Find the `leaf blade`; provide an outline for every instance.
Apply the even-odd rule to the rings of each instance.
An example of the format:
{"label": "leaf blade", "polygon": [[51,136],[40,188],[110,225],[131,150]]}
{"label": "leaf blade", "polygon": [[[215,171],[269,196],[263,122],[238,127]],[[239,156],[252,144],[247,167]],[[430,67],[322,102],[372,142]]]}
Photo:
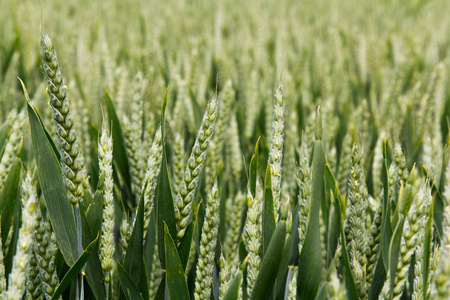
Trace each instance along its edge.
{"label": "leaf blade", "polygon": [[89,258],[99,239],[99,235],[97,235],[96,239],[89,244],[89,245],[83,252],[73,265],[66,274],[55,291],[51,299],[53,300],[57,299],[61,296],[63,292],[70,284],[76,277],[80,272],[86,263]]}
{"label": "leaf blade", "polygon": [[2,245],[5,245],[6,240],[13,222],[14,211],[15,209],[20,180],[21,167],[21,163],[19,159],[15,158],[10,168],[8,175],[1,191],[0,198],[1,227],[1,235]]}
{"label": "leaf blade", "polygon": [[[40,121],[37,112],[28,101],[28,116],[31,132],[32,145],[35,158],[40,185],[41,185],[51,222],[53,226],[57,240],[58,247],[63,255],[67,264],[71,266],[75,263],[77,256],[77,247],[76,243],[77,239],[75,218],[72,205],[68,202],[67,191],[63,181],[63,176],[60,164],[45,133],[43,124]],[[25,85],[23,87],[25,92]]]}
{"label": "leaf blade", "polygon": [[263,299],[269,295],[273,289],[277,274],[280,264],[282,257],[278,252],[283,251],[285,245],[286,233],[286,224],[284,221],[280,221],[277,225],[272,238],[268,247],[266,256],[262,260],[260,269],[257,276],[250,299],[252,300]]}
{"label": "leaf blade", "polygon": [[267,168],[265,177],[264,198],[263,209],[262,222],[262,226],[263,256],[263,258],[266,252],[276,226],[275,219],[273,200],[272,186],[271,179],[271,174],[270,161],[267,165]]}
{"label": "leaf blade", "polygon": [[299,260],[299,269],[305,269],[309,272],[299,272],[297,288],[297,295],[302,299],[310,299],[315,298],[318,291],[322,275],[322,269],[321,246],[320,238],[319,215],[323,188],[325,161],[325,156],[323,146],[321,139],[322,135],[322,123],[319,109],[318,108],[316,120],[316,139],[313,152],[312,177],[310,213],[305,238]]}
{"label": "leaf blade", "polygon": [[164,251],[166,263],[166,275],[167,285],[170,297],[171,299],[190,300],[189,292],[184,273],[184,269],[177,251],[177,248],[170,234],[168,227],[164,224],[164,233],[165,251]]}

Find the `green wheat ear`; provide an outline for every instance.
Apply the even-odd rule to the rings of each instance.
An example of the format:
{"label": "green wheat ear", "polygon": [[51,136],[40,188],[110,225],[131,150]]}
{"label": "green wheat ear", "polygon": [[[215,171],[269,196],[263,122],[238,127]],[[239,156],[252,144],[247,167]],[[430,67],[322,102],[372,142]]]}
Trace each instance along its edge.
{"label": "green wheat ear", "polygon": [[276,214],[279,214],[281,202],[281,184],[283,151],[284,141],[284,133],[285,125],[284,127],[285,117],[285,101],[283,97],[283,86],[281,82],[275,92],[274,99],[274,104],[272,122],[271,140],[269,156],[270,160],[272,174],[271,175],[274,209]]}
{"label": "green wheat ear", "polygon": [[207,197],[205,219],[202,230],[200,244],[199,259],[197,264],[194,299],[210,299],[212,293],[211,289],[213,278],[215,251],[217,239],[219,222],[219,193],[216,182]]}
{"label": "green wheat ear", "polygon": [[22,213],[22,223],[19,232],[19,237],[17,243],[16,253],[14,256],[12,270],[9,275],[8,286],[6,293],[8,299],[21,299],[25,291],[26,278],[29,270],[28,265],[31,259],[33,242],[33,233],[35,228],[37,217],[37,195],[31,180],[31,172],[28,172],[22,184],[22,196],[21,194],[23,208]]}
{"label": "green wheat ear", "polygon": [[41,35],[41,50],[42,66],[47,82],[47,91],[52,109],[53,117],[60,148],[62,170],[65,178],[65,183],[66,187],[69,192],[69,200],[72,205],[76,205],[81,201],[83,193],[84,159],[80,152],[81,150],[78,141],[74,123],[71,115],[68,98],[66,90],[67,88],[62,77],[56,53],[52,41],[48,35],[44,31]]}
{"label": "green wheat ear", "polygon": [[147,164],[147,169],[146,173],[145,178],[148,178],[148,183],[144,191],[144,238],[145,238],[150,220],[150,215],[153,208],[154,198],[156,194],[156,189],[161,168],[162,152],[162,140],[161,127],[159,127],[155,135],[152,146],[151,145],[150,153]]}
{"label": "green wheat ear", "polygon": [[55,235],[52,231],[50,221],[43,218],[41,210],[38,210],[38,222],[36,225],[34,249],[34,256],[36,260],[41,293],[48,299],[52,297],[59,283],[55,261],[57,252],[58,252]]}
{"label": "green wheat ear", "polygon": [[12,122],[12,128],[3,151],[0,162],[0,192],[3,187],[16,154],[19,149],[22,138],[22,131],[25,119],[25,110],[20,111],[22,112],[17,113],[15,109],[8,116],[7,122]]}
{"label": "green wheat ear", "polygon": [[102,188],[104,204],[102,217],[102,221],[100,245],[100,252],[99,256],[103,273],[105,278],[105,284],[109,284],[111,280],[111,275],[114,265],[114,260],[113,256],[115,251],[114,232],[114,226],[115,228],[114,219],[115,215],[113,189],[114,188],[112,163],[113,157],[113,144],[112,137],[108,134],[106,120],[103,120],[102,132],[98,144],[99,168],[101,174],[104,174],[104,183]]}
{"label": "green wheat ear", "polygon": [[190,156],[188,160],[185,172],[184,177],[180,185],[180,189],[176,199],[176,207],[177,230],[178,232],[177,237],[179,241],[184,236],[186,229],[192,218],[191,211],[192,204],[199,179],[200,174],[202,170],[207,153],[211,137],[213,136],[218,105],[216,95],[214,95],[208,104],[196,139]]}
{"label": "green wheat ear", "polygon": [[306,145],[307,144],[303,143],[299,152],[300,159],[299,166],[297,173],[297,182],[299,191],[298,194],[298,215],[299,221],[298,225],[299,245],[299,253],[301,253],[302,248],[305,237],[308,222],[309,218],[309,214],[311,198],[311,190],[312,172],[308,160],[308,154],[306,149]]}
{"label": "green wheat ear", "polygon": [[366,212],[368,208],[368,195],[362,163],[363,154],[359,146],[355,143],[353,147],[350,172],[348,178],[347,189],[348,203],[346,215],[344,222],[345,237],[346,237],[349,250],[349,254],[359,295],[363,299],[368,291],[366,285],[366,274],[367,260],[366,255],[367,245],[366,234],[367,236],[366,219]]}
{"label": "green wheat ear", "polygon": [[253,290],[254,285],[259,271],[261,260],[261,246],[261,220],[260,220],[262,212],[262,198],[258,192],[258,187],[254,198],[249,188],[247,195],[247,204],[248,208],[247,215],[247,220],[244,228],[247,239],[248,260],[247,273],[247,293],[249,297]]}

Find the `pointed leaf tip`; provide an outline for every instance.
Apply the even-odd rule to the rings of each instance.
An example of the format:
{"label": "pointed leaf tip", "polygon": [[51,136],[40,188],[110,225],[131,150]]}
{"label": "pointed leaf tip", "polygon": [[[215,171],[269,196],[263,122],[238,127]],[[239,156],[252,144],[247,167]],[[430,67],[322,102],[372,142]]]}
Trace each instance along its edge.
{"label": "pointed leaf tip", "polygon": [[20,82],[25,96],[27,103],[30,103],[31,102],[28,92],[24,83],[21,79],[20,77],[17,77]]}
{"label": "pointed leaf tip", "polygon": [[322,117],[320,113],[320,104],[317,109],[316,117],[315,132],[315,139],[318,141],[322,140]]}

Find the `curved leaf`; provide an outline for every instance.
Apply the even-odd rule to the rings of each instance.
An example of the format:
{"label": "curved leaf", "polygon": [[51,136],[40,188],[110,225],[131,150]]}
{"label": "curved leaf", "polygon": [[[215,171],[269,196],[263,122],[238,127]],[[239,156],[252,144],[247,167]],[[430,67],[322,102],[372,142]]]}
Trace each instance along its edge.
{"label": "curved leaf", "polygon": [[89,245],[83,252],[73,265],[66,274],[55,291],[51,299],[54,300],[58,299],[64,291],[71,283],[77,276],[84,266],[89,258],[92,251],[95,247],[99,239],[99,235],[97,235],[96,239],[89,244]]}
{"label": "curved leaf", "polygon": [[178,251],[183,267],[184,270],[186,270],[187,265],[189,258],[191,248],[192,240],[197,222],[197,218],[200,205],[200,202],[193,214],[193,218],[189,225],[188,226],[185,234],[180,243],[179,248],[178,246]]}
{"label": "curved leaf", "polygon": [[[434,202],[433,209],[434,221],[435,225],[440,237],[443,237],[443,231],[444,209],[444,202],[443,197],[441,193],[435,184],[435,182],[429,177],[428,172],[425,166],[421,165],[423,174],[427,179],[432,190],[432,194],[434,195]],[[446,175],[450,177],[450,174]]]}
{"label": "curved leaf", "polygon": [[389,251],[390,243],[392,235],[392,229],[390,221],[390,207],[388,194],[389,186],[388,178],[387,155],[387,146],[386,141],[384,138],[382,144],[383,148],[382,175],[383,196],[382,211],[381,241],[381,247],[380,247],[383,259],[385,270],[389,270]]}
{"label": "curved leaf", "polygon": [[89,205],[86,211],[86,217],[92,234],[95,235],[101,230],[102,219],[103,215],[103,196],[101,192],[97,190],[94,195],[92,202]]}
{"label": "curved leaf", "polygon": [[109,121],[112,125],[112,138],[114,142],[113,145],[113,159],[117,166],[120,173],[124,180],[126,190],[131,196],[131,177],[129,171],[129,166],[128,157],[126,151],[123,133],[120,120],[117,114],[113,103],[111,99],[107,90],[105,88],[105,101],[107,109]]}
{"label": "curved leaf", "polygon": [[246,267],[247,263],[247,257],[242,263],[240,268],[231,282],[222,300],[237,300],[238,298],[239,292],[241,285],[244,271]]}
{"label": "curved leaf", "polygon": [[337,247],[340,234],[340,227],[339,222],[340,218],[339,211],[335,206],[335,203],[333,195],[339,195],[340,199],[340,193],[334,177],[330,168],[326,161],[325,168],[325,194],[330,204],[329,213],[328,225],[327,242],[327,265],[329,266],[335,254]]}
{"label": "curved leaf", "polygon": [[157,200],[156,207],[157,223],[159,256],[162,268],[165,269],[165,264],[164,231],[164,223],[168,228],[171,235],[172,236],[176,237],[176,222],[173,198],[172,197],[171,185],[167,166],[167,162],[165,142],[165,114],[167,103],[167,99],[168,89],[166,89],[163,104],[161,118],[162,149],[161,170],[159,176],[157,190]]}
{"label": "curved leaf", "polygon": [[406,187],[400,190],[399,201],[398,205],[399,219],[391,239],[389,250],[389,262],[390,282],[390,294],[392,298],[393,292],[395,285],[398,263],[400,252],[401,239],[403,235],[403,229],[406,217],[413,201],[413,197],[412,186],[408,183]]}
{"label": "curved leaf", "polygon": [[8,139],[8,137],[10,134],[12,126],[11,126],[10,122],[4,122],[0,127],[0,158],[2,157],[6,140]]}
{"label": "curved leaf", "polygon": [[284,221],[280,221],[277,226],[273,234],[273,236],[268,247],[267,252],[262,261],[261,266],[256,279],[250,299],[252,300],[265,299],[271,294],[275,282],[282,257],[280,254],[284,248],[286,236],[286,224]]}
{"label": "curved leaf", "polygon": [[[43,126],[34,107],[33,108],[28,101],[28,117],[31,131],[32,145],[36,163],[39,180],[44,196],[50,218],[57,240],[58,247],[63,255],[66,262],[69,266],[73,265],[77,257],[77,239],[75,218],[72,205],[69,202],[60,164],[48,139]],[[29,100],[24,84],[23,86],[24,92]]]}
{"label": "curved leaf", "polygon": [[127,300],[143,299],[139,291],[136,286],[135,286],[133,281],[122,265],[121,266],[119,262],[117,262],[117,267],[120,283],[125,295]]}
{"label": "curved leaf", "polygon": [[[144,193],[141,193],[141,195],[133,229],[130,239],[124,262],[124,267],[131,279],[137,286],[142,295],[144,299],[149,299],[149,294],[148,281],[147,274],[144,261],[143,247],[144,217]],[[146,180],[143,191],[145,190],[148,184],[148,180]]]}
{"label": "curved leaf", "polygon": [[[97,299],[104,299],[106,296],[103,273],[101,266],[100,260],[98,255],[91,255],[86,264],[86,279],[94,294]],[[86,216],[83,206],[80,206],[80,213],[82,229],[82,241],[83,247],[88,247],[89,245],[94,239],[93,237],[99,235],[99,231],[93,228],[94,224],[89,222]],[[94,253],[98,253],[98,243],[94,248]]]}
{"label": "curved leaf", "polygon": [[[359,299],[359,295],[358,292],[353,275],[351,270],[349,257],[346,245],[346,239],[344,234],[341,234],[342,255],[344,274],[344,280],[347,291],[347,295],[349,299]],[[342,202],[341,198],[338,193],[335,198],[335,206],[338,211],[338,215],[340,216],[339,220],[341,232],[344,232],[343,220],[342,216]],[[331,197],[333,198],[333,193]]]}
{"label": "curved leaf", "polygon": [[433,215],[435,210],[434,207],[437,201],[432,201],[432,206],[429,215],[426,217],[428,218],[427,223],[424,240],[424,252],[423,259],[422,263],[424,267],[422,270],[423,290],[423,299],[427,299],[427,294],[429,282],[430,270],[432,246],[433,230],[433,219],[434,219]]}
{"label": "curved leaf", "polygon": [[189,292],[186,281],[185,274],[180,258],[177,251],[177,248],[170,234],[168,227],[164,223],[165,260],[166,262],[166,278],[168,290],[171,299],[188,300],[190,299]]}
{"label": "curved leaf", "polygon": [[320,112],[318,108],[316,120],[316,130],[315,128],[316,138],[313,154],[312,172],[310,213],[304,242],[299,259],[299,270],[306,270],[304,271],[299,271],[297,286],[297,294],[300,299],[310,299],[315,298],[318,291],[322,275],[322,264],[320,234],[319,219],[319,215],[322,196],[324,179],[325,156],[323,146],[321,139],[322,135],[322,125]]}
{"label": "curved leaf", "polygon": [[[333,229],[334,234],[338,234],[335,232],[344,232],[343,219],[344,215],[343,214],[342,203],[343,203],[340,192],[330,168],[327,164],[325,167],[326,195],[328,191],[329,193],[330,201],[334,204],[331,211],[335,210],[334,213],[330,214],[330,219],[333,218],[333,224],[337,226],[340,229]],[[350,264],[348,253],[346,245],[346,240],[344,234],[339,234],[341,238],[341,250],[343,265],[344,280],[347,291],[347,295],[349,299],[359,299],[359,296],[351,269]],[[334,266],[332,261],[329,270]],[[328,254],[333,253],[329,251]],[[321,298],[324,295],[320,295]]]}
{"label": "curved leaf", "polygon": [[257,172],[258,170],[258,152],[259,138],[255,146],[255,150],[253,155],[251,159],[249,171],[249,189],[252,195],[252,197],[255,197],[256,191]]}
{"label": "curved leaf", "polygon": [[285,292],[285,288],[288,283],[287,281],[286,283],[286,276],[288,272],[289,260],[290,256],[291,248],[292,237],[291,234],[287,234],[283,251],[281,254],[281,259],[278,270],[276,279],[276,288],[275,295],[279,298],[280,294]]}
{"label": "curved leaf", "polygon": [[1,225],[1,235],[2,245],[4,245],[10,230],[13,220],[14,213],[19,186],[20,180],[21,167],[21,163],[19,159],[15,158],[11,166],[6,180],[2,188],[0,196],[0,203]]}
{"label": "curved leaf", "polygon": [[275,216],[274,211],[273,198],[271,178],[271,174],[270,161],[267,165],[266,175],[265,176],[264,199],[262,217],[262,234],[263,248],[262,246],[263,254],[263,258],[268,247],[274,231],[276,226]]}

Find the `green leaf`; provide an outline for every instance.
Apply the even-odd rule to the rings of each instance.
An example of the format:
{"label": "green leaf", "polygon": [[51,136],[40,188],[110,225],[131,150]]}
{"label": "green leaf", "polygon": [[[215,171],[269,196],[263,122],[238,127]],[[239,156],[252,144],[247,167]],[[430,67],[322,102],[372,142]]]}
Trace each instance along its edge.
{"label": "green leaf", "polygon": [[103,196],[101,192],[97,190],[94,195],[93,201],[91,202],[86,211],[86,216],[89,226],[90,229],[93,236],[96,236],[99,231],[100,233],[102,223],[103,213]]}
{"label": "green leaf", "polygon": [[378,255],[377,263],[376,264],[375,271],[369,295],[369,300],[377,300],[382,289],[387,276],[386,271],[384,267],[383,258],[382,256]]}
{"label": "green leaf", "polygon": [[191,248],[192,240],[197,222],[198,210],[199,212],[200,202],[196,209],[193,213],[193,218],[189,225],[188,226],[185,234],[182,239],[178,248],[178,252],[183,266],[183,269],[186,270],[187,265],[189,258]]}
{"label": "green leaf", "polygon": [[241,264],[241,268],[237,271],[235,276],[231,282],[222,300],[237,300],[238,298],[239,292],[242,282],[243,274],[246,267],[248,258],[246,258]]}
{"label": "green leaf", "polygon": [[[5,269],[5,274],[9,274],[12,269],[14,257],[16,253],[18,239],[19,237],[19,233],[21,222],[20,217],[22,209],[22,201],[17,200],[21,198],[16,198],[15,205],[13,215],[13,222],[11,225],[10,232],[13,234],[10,240],[10,244],[6,253],[4,251],[4,259],[3,261]],[[19,196],[19,192],[17,196]]]}
{"label": "green leaf", "polygon": [[257,179],[258,163],[258,152],[259,138],[255,146],[255,150],[253,155],[251,159],[249,170],[249,189],[251,193],[253,198],[255,197],[256,193],[256,183]]}
{"label": "green leaf", "polygon": [[262,246],[263,258],[266,252],[273,234],[275,230],[276,224],[274,211],[273,198],[271,178],[270,160],[267,165],[267,168],[265,177],[264,198],[262,217],[262,234],[263,248]]}
{"label": "green leaf", "polygon": [[95,247],[99,239],[99,235],[97,235],[96,239],[89,244],[89,245],[83,252],[70,269],[66,274],[55,291],[51,299],[54,300],[59,298],[62,294],[66,288],[67,288],[80,272],[86,263],[89,258],[92,251]]}
{"label": "green leaf", "polygon": [[285,288],[287,283],[285,279],[288,271],[289,261],[291,249],[291,244],[292,238],[291,234],[288,234],[285,241],[285,245],[282,253],[281,254],[281,259],[278,270],[276,278],[276,289],[275,294],[276,296],[280,296],[280,294],[284,295]]}
{"label": "green leaf", "polygon": [[10,135],[12,127],[10,123],[11,122],[4,122],[0,127],[0,158],[2,157],[6,143],[7,140]]}
{"label": "green leaf", "polygon": [[[426,177],[432,190],[432,193],[434,197],[433,212],[435,225],[440,237],[442,238],[443,236],[443,231],[444,209],[444,202],[443,197],[439,190],[432,179],[430,178],[427,170],[424,165],[421,165],[424,176]],[[447,175],[450,176],[450,174]]]}
{"label": "green leaf", "polygon": [[[91,255],[86,264],[86,279],[94,294],[97,299],[105,299],[106,295],[103,272],[101,266],[100,260],[98,255]],[[94,224],[90,224],[86,216],[83,206],[79,206],[80,210],[81,223],[82,229],[82,243],[83,247],[88,247],[94,239],[93,237],[99,235],[99,232],[93,228],[89,227]],[[98,243],[94,248],[94,253],[98,253]]]}
{"label": "green leaf", "polygon": [[[144,214],[144,193],[141,193],[141,195],[137,212],[134,223],[133,230],[129,243],[124,262],[124,267],[127,272],[130,276],[131,280],[136,284],[144,299],[149,299],[149,294],[148,281],[147,274],[145,266],[143,250]],[[148,180],[146,180],[143,190],[147,189]]]}
{"label": "green leaf", "polygon": [[[57,157],[58,161],[60,160],[60,154],[51,136],[45,127],[42,125],[44,132],[53,150],[56,157]],[[29,105],[31,105],[29,95],[25,86],[25,85],[21,79],[19,78],[20,83],[21,83],[26,100]],[[40,116],[37,111],[37,109],[33,106],[32,106],[35,111],[36,114],[38,119],[41,124],[44,124]]]}
{"label": "green leaf", "polygon": [[177,233],[176,228],[176,221],[170,181],[168,172],[167,163],[165,142],[165,114],[167,103],[167,99],[168,89],[166,89],[163,104],[161,118],[162,150],[162,154],[161,169],[158,181],[156,210],[157,216],[158,243],[159,255],[161,266],[165,270],[164,229],[164,223],[168,227],[170,234],[175,237]]}
{"label": "green leaf", "polygon": [[280,221],[277,226],[274,232],[265,256],[262,261],[253,289],[250,299],[253,300],[261,299],[265,299],[271,294],[276,278],[277,273],[279,268],[282,257],[280,254],[284,248],[286,236],[286,224],[284,221]]}
{"label": "green leaf", "polygon": [[[341,234],[342,257],[343,263],[344,282],[347,290],[348,299],[359,299],[359,295],[352,272],[350,265],[350,262],[348,252],[346,245],[346,239],[344,234]],[[343,218],[342,205],[342,200],[340,194],[336,194],[336,196],[331,195],[335,198],[335,207],[338,211],[340,227],[342,232],[344,232]]]}
{"label": "green leaf", "polygon": [[[43,124],[40,122],[37,111],[28,103],[28,117],[31,131],[32,145],[36,163],[39,180],[45,199],[49,215],[57,240],[58,247],[63,255],[66,262],[69,266],[73,265],[77,257],[77,239],[75,218],[72,205],[69,202],[67,195],[67,190],[64,184],[64,178],[58,158],[57,158],[45,132]],[[23,86],[24,92],[29,100],[24,84]]]}
{"label": "green leaf", "polygon": [[90,157],[90,172],[91,186],[94,187],[98,187],[99,175],[98,155],[98,151],[97,147],[98,143],[98,138],[99,132],[98,130],[93,123],[91,123],[90,130],[90,134],[92,141],[91,140]]}
{"label": "green leaf", "polygon": [[335,254],[337,247],[340,234],[340,228],[339,221],[340,217],[339,214],[339,210],[335,207],[335,203],[333,195],[340,195],[340,193],[334,177],[330,168],[327,162],[325,164],[325,193],[329,203],[331,204],[330,207],[329,220],[328,218],[327,249],[327,264],[329,265]]}
{"label": "green leaf", "polygon": [[[292,230],[291,233],[291,247],[290,254],[289,265],[296,265],[298,264],[299,256],[299,247],[298,249],[299,237],[298,230]],[[293,213],[292,218],[292,228],[298,228],[299,224],[299,212],[298,203],[293,210],[292,213]]]}
{"label": "green leaf", "polygon": [[381,247],[380,247],[383,259],[384,266],[385,270],[389,270],[389,251],[390,243],[392,235],[392,230],[390,220],[390,204],[388,194],[389,187],[388,178],[387,155],[387,146],[386,141],[387,140],[383,139],[383,150],[382,173],[383,198],[382,209],[382,214],[381,237]]}
{"label": "green leaf", "polygon": [[322,282],[322,283],[315,299],[318,300],[327,300],[329,297],[329,293],[331,282],[331,277],[333,270],[337,270],[338,262],[340,257],[339,253],[336,253],[336,254],[332,260],[328,269],[326,276],[326,280]]}
{"label": "green leaf", "polygon": [[177,248],[170,234],[168,227],[164,223],[164,237],[165,247],[166,273],[167,285],[169,293],[171,299],[188,300],[190,299],[189,292],[186,281],[185,274],[180,258],[177,251]]}
{"label": "green leaf", "polygon": [[123,291],[127,299],[128,300],[132,300],[139,299],[143,300],[143,298],[140,293],[136,286],[135,286],[133,281],[122,265],[121,266],[119,262],[117,262],[117,267],[120,283]]}
{"label": "green leaf", "polygon": [[390,283],[390,298],[392,299],[393,294],[393,290],[395,286],[395,282],[397,271],[398,259],[399,259],[401,239],[403,231],[403,228],[405,220],[405,216],[401,215],[398,222],[391,239],[389,250],[389,261]]}
{"label": "green leaf", "polygon": [[109,121],[112,125],[112,138],[114,142],[113,145],[113,158],[118,168],[119,172],[124,180],[126,190],[131,196],[131,177],[129,171],[129,166],[128,157],[126,151],[123,133],[120,121],[112,101],[107,90],[105,88],[105,101],[107,109]]}
{"label": "green leaf", "polygon": [[434,220],[433,214],[435,210],[433,206],[437,203],[433,200],[432,205],[430,212],[428,216],[427,225],[425,233],[424,244],[424,250],[423,261],[421,262],[424,266],[422,270],[423,289],[423,299],[428,299],[427,294],[429,282],[428,281],[430,274],[430,262],[432,249],[433,227],[433,218]]}
{"label": "green leaf", "polygon": [[21,167],[21,163],[19,159],[15,158],[12,163],[6,180],[1,191],[0,198],[1,227],[1,235],[2,245],[5,245],[6,240],[10,230],[13,220],[14,213],[19,186],[20,180]]}
{"label": "green leaf", "polygon": [[403,229],[405,220],[412,203],[413,197],[412,187],[408,182],[405,187],[400,190],[398,208],[399,216],[399,220],[397,224],[391,239],[389,250],[389,261],[390,283],[390,297],[392,298],[394,289],[398,263],[400,252],[401,239],[403,235]]}
{"label": "green leaf", "polygon": [[158,287],[154,300],[165,300],[165,296],[166,288],[165,290],[166,284],[166,276],[163,276],[163,277]]}
{"label": "green leaf", "polygon": [[[328,190],[330,199],[333,203],[330,218],[333,225],[330,224],[329,230],[335,232],[328,235],[335,239],[337,232],[344,232],[343,220],[345,215],[342,206],[343,201],[334,177],[327,163],[325,169],[326,195]],[[347,291],[347,295],[349,299],[359,299],[358,293],[350,265],[345,236],[342,234],[338,234],[338,238],[341,237],[341,252],[343,268],[344,281]],[[328,255],[334,254],[332,256],[336,258],[335,251],[331,252],[329,250]],[[332,262],[329,269],[329,272],[333,266],[333,262]],[[339,229],[333,229],[333,226],[337,226]],[[335,243],[329,241],[329,243]],[[323,295],[320,295],[321,298]]]}
{"label": "green leaf", "polygon": [[306,272],[299,272],[297,287],[297,294],[300,299],[310,299],[315,298],[318,291],[322,275],[322,265],[320,233],[319,219],[319,215],[322,196],[324,179],[325,156],[321,139],[321,121],[320,112],[318,109],[316,120],[316,140],[314,146],[312,172],[310,214],[304,242],[299,259],[299,270],[309,270]]}

